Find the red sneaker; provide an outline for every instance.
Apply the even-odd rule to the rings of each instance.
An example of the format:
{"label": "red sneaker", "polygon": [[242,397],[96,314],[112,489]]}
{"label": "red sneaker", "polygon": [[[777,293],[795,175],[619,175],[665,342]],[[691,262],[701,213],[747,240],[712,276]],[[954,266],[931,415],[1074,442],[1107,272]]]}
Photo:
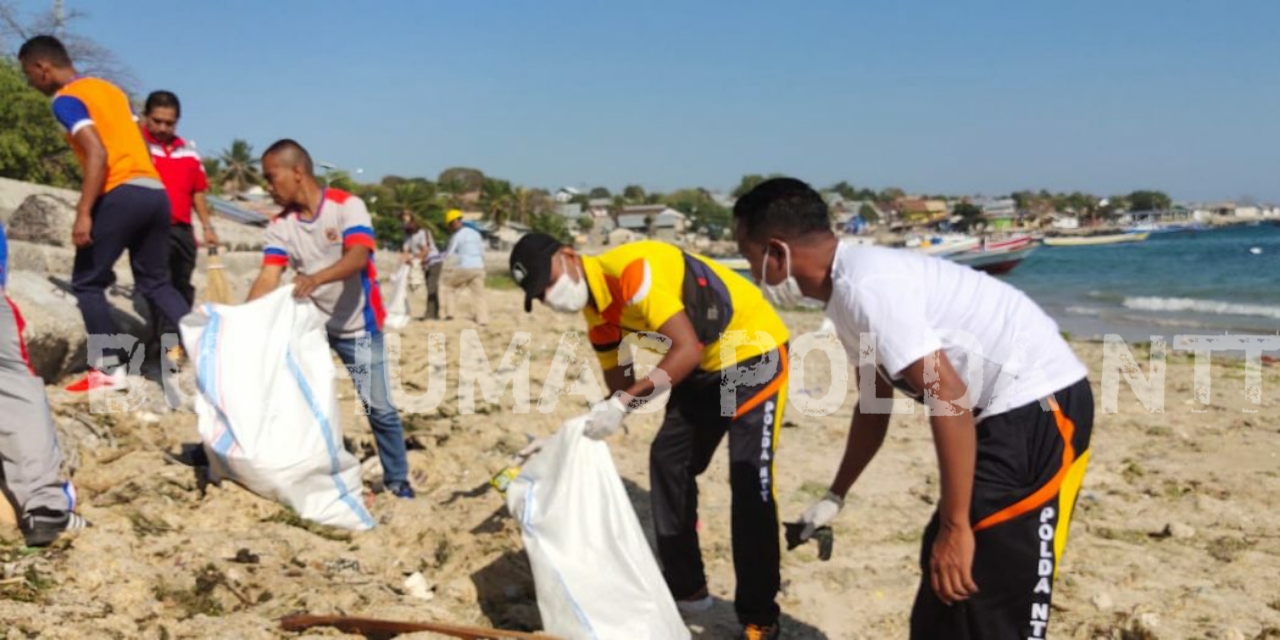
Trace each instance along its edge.
{"label": "red sneaker", "polygon": [[83,378],[65,387],[66,391],[74,393],[83,393],[93,390],[122,388],[127,384],[126,373],[123,367],[119,367],[111,374],[106,374],[98,370],[91,368]]}

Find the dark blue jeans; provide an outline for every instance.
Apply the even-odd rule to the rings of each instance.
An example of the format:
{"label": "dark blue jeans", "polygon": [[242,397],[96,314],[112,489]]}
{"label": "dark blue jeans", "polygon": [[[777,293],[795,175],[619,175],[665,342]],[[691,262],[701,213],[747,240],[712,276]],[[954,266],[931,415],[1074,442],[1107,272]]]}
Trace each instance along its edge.
{"label": "dark blue jeans", "polygon": [[383,333],[365,333],[359,338],[339,338],[329,335],[329,344],[347,367],[370,422],[384,474],[384,485],[407,482],[408,468],[404,435],[400,417],[390,398],[389,375],[386,361]]}
{"label": "dark blue jeans", "polygon": [[[92,244],[76,250],[72,276],[72,286],[89,335],[109,336],[119,332],[104,291],[115,282],[114,264],[127,248],[136,289],[147,301],[151,308],[175,327],[191,306],[171,283],[169,265],[170,228],[168,199],[165,190],[125,184],[100,197],[93,207]],[[124,363],[125,353],[117,348],[101,354],[90,353],[90,365],[101,369]]]}

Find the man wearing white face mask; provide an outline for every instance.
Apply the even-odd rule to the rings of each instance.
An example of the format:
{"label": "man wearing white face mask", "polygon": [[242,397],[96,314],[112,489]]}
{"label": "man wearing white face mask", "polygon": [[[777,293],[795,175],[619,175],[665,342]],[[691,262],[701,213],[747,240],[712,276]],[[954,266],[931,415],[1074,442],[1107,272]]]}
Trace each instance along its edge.
{"label": "man wearing white face mask", "polygon": [[[510,258],[511,277],[524,289],[526,312],[537,299],[559,313],[582,313],[612,396],[592,407],[585,435],[599,440],[619,431],[628,412],[670,388],[671,392],[663,423],[651,447],[651,496],[659,556],[668,585],[683,612],[705,611],[711,604],[697,535],[697,477],[705,470],[721,440],[728,432],[734,559],[737,581],[735,607],[747,638],[772,638],[778,635],[779,543],[773,461],[787,391],[787,329],[755,286],[728,268],[665,243],[648,241],[623,245],[598,256],[584,256],[544,234],[532,233],[519,240]],[[620,358],[624,335],[644,333],[667,345],[666,353],[648,377],[637,380],[628,355]]]}
{"label": "man wearing white face mask", "polygon": [[[946,260],[888,248],[842,245],[832,231],[827,206],[819,194],[798,179],[778,178],[763,182],[735,203],[736,236],[740,251],[779,301],[808,296],[825,302],[825,310],[858,373],[860,383],[844,456],[826,495],[803,514],[804,538],[835,519],[851,486],[867,468],[886,438],[894,386],[925,404],[937,452],[940,480],[937,510],[925,531],[920,562],[923,576],[911,615],[909,638],[934,640],[954,638],[1014,639],[1047,637],[1051,596],[1076,497],[1087,466],[1094,410],[1087,370],[1061,336],[1054,321],[1020,290],[987,275]],[[858,363],[874,347],[874,366]]]}

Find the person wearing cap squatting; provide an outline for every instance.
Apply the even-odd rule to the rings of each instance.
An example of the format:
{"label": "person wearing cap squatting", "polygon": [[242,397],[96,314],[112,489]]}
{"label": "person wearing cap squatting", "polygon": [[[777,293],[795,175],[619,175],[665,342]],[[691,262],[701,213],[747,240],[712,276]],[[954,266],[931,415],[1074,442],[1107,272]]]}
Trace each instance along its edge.
{"label": "person wearing cap squatting", "polygon": [[[645,241],[622,245],[599,256],[584,256],[546,234],[529,233],[516,244],[510,258],[511,275],[524,291],[527,313],[535,299],[560,313],[582,313],[588,325],[588,339],[597,353],[611,396],[591,408],[583,434],[601,440],[619,431],[627,414],[669,389],[671,393],[660,429],[650,448],[651,497],[658,553],[668,587],[683,613],[705,612],[712,604],[699,545],[696,477],[705,471],[727,431],[729,443],[733,552],[736,580],[735,608],[747,639],[778,637],[780,564],[779,526],[774,483],[774,454],[788,389],[787,328],[757,287],[728,268],[663,242]],[[665,344],[665,355],[648,377],[636,380],[627,343],[632,336]]]}
{"label": "person wearing cap squatting", "polygon": [[464,223],[462,211],[454,209],[445,213],[445,224],[452,236],[444,254],[447,266],[450,257],[456,256],[456,263],[446,267],[444,278],[447,289],[443,302],[445,319],[452,319],[457,308],[459,295],[465,290],[469,291],[469,295],[476,317],[476,323],[483,327],[488,325],[488,307],[484,290],[485,272],[483,257],[483,238],[476,229]]}

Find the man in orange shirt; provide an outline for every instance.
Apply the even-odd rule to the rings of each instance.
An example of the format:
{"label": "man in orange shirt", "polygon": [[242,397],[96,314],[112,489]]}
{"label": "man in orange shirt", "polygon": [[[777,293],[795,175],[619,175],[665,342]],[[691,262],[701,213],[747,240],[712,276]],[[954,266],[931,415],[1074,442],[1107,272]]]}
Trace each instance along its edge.
{"label": "man in orange shirt", "polygon": [[[175,325],[191,308],[169,280],[169,205],[163,183],[155,169],[124,92],[107,81],[78,75],[63,44],[52,36],[37,36],[22,44],[18,56],[30,86],[53,99],[53,113],[65,129],[67,137],[82,166],[83,180],[71,239],[77,248],[71,281],[89,336],[107,337],[118,333],[104,290],[115,281],[113,266],[127,248],[136,288],[150,304]],[[94,349],[90,343],[90,373],[67,389],[76,392],[124,386],[129,355],[122,349]]]}

